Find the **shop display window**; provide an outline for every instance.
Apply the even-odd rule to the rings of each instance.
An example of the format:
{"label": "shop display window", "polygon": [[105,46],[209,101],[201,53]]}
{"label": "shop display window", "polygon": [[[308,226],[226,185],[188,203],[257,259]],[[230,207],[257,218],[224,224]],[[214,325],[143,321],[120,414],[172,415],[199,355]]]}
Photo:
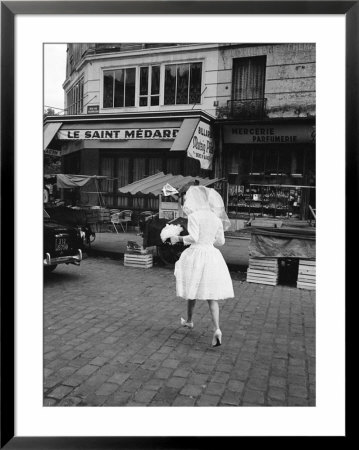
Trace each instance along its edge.
{"label": "shop display window", "polygon": [[304,191],[308,191],[310,187],[296,186],[274,185],[251,184],[246,186],[242,185],[229,185],[228,192],[228,213],[233,216],[243,215],[245,216],[274,217],[302,218],[303,212],[303,199]]}

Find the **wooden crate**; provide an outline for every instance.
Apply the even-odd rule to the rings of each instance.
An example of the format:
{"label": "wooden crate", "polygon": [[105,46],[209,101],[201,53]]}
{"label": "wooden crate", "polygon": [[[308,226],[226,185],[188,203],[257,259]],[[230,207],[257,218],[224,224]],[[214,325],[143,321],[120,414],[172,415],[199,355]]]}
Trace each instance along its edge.
{"label": "wooden crate", "polygon": [[301,259],[299,262],[297,285],[298,288],[310,290],[316,290],[316,260],[307,260]]}
{"label": "wooden crate", "polygon": [[149,268],[153,267],[153,255],[151,254],[141,254],[125,253],[124,258],[124,266],[128,267],[143,268]]}
{"label": "wooden crate", "polygon": [[261,284],[272,285],[277,285],[278,281],[278,258],[250,258],[249,262],[249,266],[247,270],[247,282],[257,283]]}

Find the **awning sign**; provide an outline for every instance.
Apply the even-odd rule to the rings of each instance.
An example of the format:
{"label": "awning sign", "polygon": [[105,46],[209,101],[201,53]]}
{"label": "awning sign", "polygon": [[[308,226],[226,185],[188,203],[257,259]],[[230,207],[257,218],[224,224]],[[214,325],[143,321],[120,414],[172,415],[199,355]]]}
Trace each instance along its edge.
{"label": "awning sign", "polygon": [[179,132],[179,128],[146,128],[142,129],[94,129],[88,130],[84,129],[80,130],[60,130],[57,134],[57,138],[63,140],[138,140],[145,139],[174,140]]}
{"label": "awning sign", "polygon": [[60,157],[61,155],[61,150],[58,150],[46,148],[45,150],[44,148],[44,154],[47,154],[52,156],[56,156]]}
{"label": "awning sign", "polygon": [[212,168],[212,163],[214,151],[214,144],[212,131],[210,125],[204,122],[199,121],[192,138],[187,149],[187,156],[196,159],[200,161],[200,165],[202,169],[209,170]]}
{"label": "awning sign", "polygon": [[237,125],[224,125],[224,143],[233,144],[288,144],[311,143],[315,143],[315,126],[304,124],[277,124]]}

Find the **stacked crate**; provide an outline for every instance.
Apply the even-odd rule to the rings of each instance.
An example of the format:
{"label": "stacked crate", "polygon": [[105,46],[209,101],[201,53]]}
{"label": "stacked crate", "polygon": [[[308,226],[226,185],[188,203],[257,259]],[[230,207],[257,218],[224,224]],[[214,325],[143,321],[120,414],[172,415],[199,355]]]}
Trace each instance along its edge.
{"label": "stacked crate", "polygon": [[247,282],[271,285],[277,285],[278,281],[278,271],[279,273],[278,264],[278,258],[249,258],[249,266],[247,270]]}
{"label": "stacked crate", "polygon": [[309,260],[301,259],[299,262],[297,285],[298,288],[310,290],[316,290],[316,260]]}
{"label": "stacked crate", "polygon": [[153,255],[146,249],[144,249],[142,245],[140,245],[133,241],[128,241],[127,248],[126,252],[124,256],[124,266],[128,267],[143,268],[149,268],[153,267]]}

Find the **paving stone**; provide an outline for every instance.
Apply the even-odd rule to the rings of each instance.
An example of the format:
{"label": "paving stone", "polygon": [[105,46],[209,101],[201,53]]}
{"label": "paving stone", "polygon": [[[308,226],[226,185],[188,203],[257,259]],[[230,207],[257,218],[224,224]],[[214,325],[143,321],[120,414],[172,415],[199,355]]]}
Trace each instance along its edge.
{"label": "paving stone", "polygon": [[203,387],[201,386],[190,384],[186,384],[180,392],[181,395],[184,395],[194,397],[200,395],[203,390]]}
{"label": "paving stone", "polygon": [[246,402],[248,404],[259,405],[264,405],[264,393],[260,391],[248,389],[246,388],[244,392],[243,399],[243,404],[244,406]]}
{"label": "paving stone", "polygon": [[308,394],[307,389],[301,385],[289,384],[289,396],[297,397],[302,398],[307,398]]}
{"label": "paving stone", "polygon": [[49,396],[47,397],[52,397],[57,399],[61,399],[63,398],[73,390],[73,388],[68,386],[61,385],[57,387],[54,390],[47,394]]}
{"label": "paving stone", "polygon": [[240,404],[241,399],[241,395],[239,392],[235,392],[230,390],[225,390],[220,402],[221,404],[226,405],[232,405],[236,406]]}
{"label": "paving stone", "polygon": [[220,400],[221,397],[219,396],[206,394],[202,394],[195,404],[198,406],[216,406],[219,404]]}

